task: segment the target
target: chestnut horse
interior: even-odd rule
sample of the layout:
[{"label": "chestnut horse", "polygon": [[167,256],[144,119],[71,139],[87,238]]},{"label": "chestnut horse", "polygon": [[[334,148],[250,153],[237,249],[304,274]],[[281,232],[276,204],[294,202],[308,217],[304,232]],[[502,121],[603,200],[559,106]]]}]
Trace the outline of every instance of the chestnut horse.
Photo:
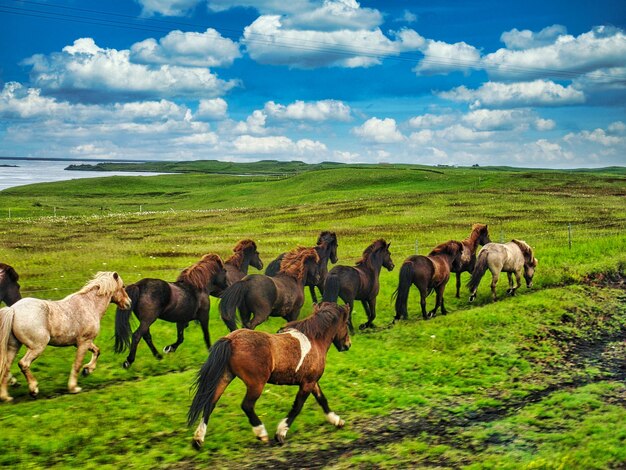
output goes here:
[{"label": "chestnut horse", "polygon": [[491,242],[488,231],[488,226],[484,224],[473,224],[471,234],[465,239],[461,241],[463,247],[463,251],[458,263],[455,263],[451,268],[451,272],[456,273],[456,298],[460,298],[461,276],[461,272],[472,272],[476,261],[476,253],[478,245],[484,245]]},{"label": "chestnut horse", "polygon": [[[132,306],[117,308],[115,323],[115,352],[120,353],[129,347],[129,353],[123,364],[123,368],[128,368],[134,362],[139,341],[143,338],[149,347],[154,357],[161,359],[162,357],[153,344],[149,328],[158,318],[177,324],[177,340],[163,349],[165,353],[173,353],[184,340],[184,331],[190,321],[197,320],[200,324],[207,349],[211,346],[208,327],[210,303],[209,296],[216,288],[226,288],[226,271],[222,260],[217,254],[206,254],[198,262],[182,271],[175,282],[171,283],[160,279],[145,278],[125,288],[132,301]],[[130,316],[133,310],[140,323],[138,329],[131,335]]]},{"label": "chestnut horse", "polygon": [[[532,288],[532,283],[534,272],[538,262],[534,255],[532,248],[525,241],[512,239],[514,240],[505,244],[495,243],[490,243],[484,246],[479,253],[475,267],[468,285],[471,291],[469,301],[472,302],[476,297],[476,292],[479,284],[487,269],[491,270],[492,276],[491,289],[493,301],[497,301],[496,288],[500,272],[506,272],[508,276],[509,286],[506,294],[515,295],[516,290],[521,286],[521,277],[523,273],[528,288]],[[515,274],[517,285],[515,288],[512,277]]]},{"label": "chestnut horse", "polygon": [[11,306],[16,302],[21,299],[20,286],[18,282],[19,276],[13,267],[4,263],[0,263],[0,302],[4,301],[7,306]]},{"label": "chestnut horse", "polygon": [[[0,401],[8,401],[12,400],[7,391],[10,367],[21,346],[25,345],[28,351],[19,362],[19,367],[27,380],[30,393],[34,398],[39,392],[38,383],[30,369],[32,362],[42,354],[48,344],[55,346],[76,346],[77,351],[68,382],[69,393],[77,393],[82,390],[77,385],[78,371],[83,367],[83,375],[89,375],[94,371],[100,351],[93,341],[99,332],[101,320],[109,304],[113,302],[123,308],[128,308],[131,301],[126,292],[121,277],[115,272],[100,272],[79,291],[70,295],[59,301],[50,301],[31,298],[23,298],[11,306],[0,310]],[[82,367],[83,358],[88,350],[92,352],[92,358],[86,365]]]},{"label": "chestnut horse", "polygon": [[268,433],[255,411],[255,403],[261,395],[266,383],[281,385],[299,385],[299,390],[289,414],[279,423],[275,436],[276,441],[283,444],[289,428],[301,410],[311,392],[324,411],[327,420],[340,429],[345,422],[330,409],[318,382],[324,373],[327,353],[332,343],[340,351],[347,351],[351,345],[347,324],[349,313],[348,306],[339,306],[335,303],[323,303],[314,306],[312,315],[303,320],[288,323],[276,334],[247,330],[237,330],[218,340],[211,349],[209,357],[199,372],[195,385],[197,390],[188,413],[188,425],[192,425],[202,413],[202,419],[194,434],[194,444],[198,449],[204,442],[209,418],[223,392],[235,377],[239,377],[245,384],[247,391],[241,406],[247,416],[256,438],[268,443]]},{"label": "chestnut horse", "polygon": [[[449,279],[452,267],[460,265],[464,250],[462,242],[451,240],[435,247],[428,256],[414,255],[407,258],[400,269],[398,289],[393,294],[396,298],[395,306],[396,314],[393,322],[408,318],[407,305],[410,286],[415,285],[419,291],[422,316],[425,320],[436,315],[437,310],[441,307],[441,313],[445,315],[447,311],[444,304],[444,290]],[[434,309],[427,313],[426,308],[426,298],[434,289],[436,293],[436,301]]]},{"label": "chestnut horse", "polygon": [[[322,295],[325,281],[328,271],[327,265],[329,260],[334,264],[338,262],[337,253],[338,242],[335,232],[322,231],[317,240],[317,245],[314,247],[317,252],[320,259],[319,264],[319,280],[314,284],[312,279],[308,280],[306,284],[309,288],[313,303],[318,303],[315,287],[317,287]],[[282,253],[266,267],[265,275],[272,276],[277,274],[280,268],[281,263],[285,253]]]},{"label": "chestnut horse", "polygon": [[235,319],[238,308],[244,328],[254,329],[270,316],[278,316],[283,317],[290,321],[296,320],[304,302],[304,286],[309,279],[316,281],[318,277],[318,270],[319,256],[314,248],[298,247],[286,254],[281,263],[280,271],[274,277],[258,274],[249,275],[226,289],[222,296],[219,309],[223,320],[228,328],[233,331],[237,328]]},{"label": "chestnut horse", "polygon": [[386,243],[382,238],[375,241],[364,250],[361,258],[354,267],[340,265],[336,266],[329,272],[326,280],[323,301],[336,302],[339,297],[350,306],[349,328],[353,333],[352,312],[355,300],[360,300],[367,315],[367,322],[360,325],[360,329],[375,327],[373,323],[376,316],[376,301],[379,290],[379,276],[382,266],[389,271],[393,270],[394,266],[389,249],[390,244]]},{"label": "chestnut horse", "polygon": [[[224,261],[224,266],[226,270],[227,287],[240,280],[248,274],[248,267],[251,266],[259,270],[263,270],[263,263],[258,252],[256,243],[250,239],[241,239],[233,249],[234,254]],[[223,293],[223,289],[217,288],[211,293],[215,297],[220,297]]]}]

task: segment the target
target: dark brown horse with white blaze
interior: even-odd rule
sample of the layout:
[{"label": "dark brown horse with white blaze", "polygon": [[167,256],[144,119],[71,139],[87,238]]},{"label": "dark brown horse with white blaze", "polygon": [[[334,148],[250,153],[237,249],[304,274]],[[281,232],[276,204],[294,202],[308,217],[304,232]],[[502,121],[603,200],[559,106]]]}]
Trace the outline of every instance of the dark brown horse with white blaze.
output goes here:
[{"label": "dark brown horse with white blaze", "polygon": [[[487,269],[492,273],[491,289],[493,301],[497,301],[496,286],[501,272],[506,272],[508,276],[509,286],[506,294],[515,295],[516,291],[521,285],[521,277],[523,274],[528,288],[531,288],[535,269],[539,261],[534,256],[533,250],[524,240],[514,240],[505,244],[495,243],[490,243],[484,246],[479,253],[475,267],[468,285],[470,289],[470,296],[469,301],[471,302],[475,299],[478,286]],[[514,286],[512,275],[515,274],[517,286]]]},{"label": "dark brown horse with white blaze", "polygon": [[[263,270],[263,263],[258,252],[256,243],[250,239],[242,239],[237,243],[233,249],[233,254],[223,262],[226,270],[227,287],[244,278],[248,273],[249,265],[259,270]],[[217,288],[211,293],[215,297],[221,297],[225,289]]]},{"label": "dark brown horse with white blaze", "polygon": [[22,298],[20,291],[19,276],[13,267],[4,263],[0,263],[0,302],[4,302],[9,307]]},{"label": "dark brown horse with white blaze", "polygon": [[491,241],[489,237],[488,226],[485,224],[473,224],[471,234],[461,242],[463,246],[463,251],[457,263],[453,264],[450,270],[456,274],[456,298],[460,298],[461,276],[461,272],[468,272],[472,273],[476,260],[476,252],[479,245],[483,246]]},{"label": "dark brown horse with white blaze", "polygon": [[382,266],[389,271],[393,270],[394,266],[389,249],[390,245],[383,238],[375,241],[364,250],[361,258],[354,267],[338,265],[329,272],[326,280],[323,301],[335,302],[340,298],[350,306],[349,328],[353,333],[352,312],[355,300],[361,301],[367,316],[367,322],[360,325],[360,329],[375,327],[373,323],[376,316],[376,301],[379,290],[379,277]]},{"label": "dark brown horse with white blaze", "polygon": [[[336,232],[326,231],[322,231],[317,240],[317,244],[314,248],[319,256],[319,280],[314,283],[313,279],[308,279],[306,285],[308,285],[313,303],[318,303],[315,287],[317,287],[323,296],[323,291],[326,277],[328,273],[327,265],[329,260],[333,264],[338,263],[337,250],[338,246]],[[266,267],[265,275],[274,276],[279,272],[281,263],[285,253],[282,253]]]},{"label": "dark brown horse with white blaze", "polygon": [[245,383],[247,391],[241,406],[247,417],[256,437],[265,443],[269,440],[267,431],[255,411],[255,403],[261,395],[266,383],[281,385],[298,385],[299,389],[292,407],[287,417],[280,422],[274,438],[282,444],[291,425],[301,410],[308,396],[312,393],[331,424],[339,428],[344,425],[344,421],[330,409],[318,382],[324,373],[327,353],[332,343],[340,351],[347,351],[351,345],[347,326],[349,306],[339,306],[335,303],[322,303],[314,306],[313,314],[304,320],[290,322],[276,334],[247,330],[237,330],[222,338],[213,345],[208,359],[199,372],[196,383],[197,390],[188,413],[188,422],[191,426],[202,413],[202,419],[194,434],[194,445],[199,448],[204,442],[209,418],[218,400],[226,388],[236,376]]},{"label": "dark brown horse with white blaze", "polygon": [[298,247],[286,254],[283,259],[280,270],[275,276],[256,274],[249,275],[226,289],[222,296],[219,309],[223,320],[228,328],[233,331],[237,328],[236,321],[236,311],[239,310],[241,321],[245,328],[253,329],[270,316],[276,316],[283,317],[290,321],[296,320],[304,302],[304,286],[308,279],[316,280],[318,276],[318,270],[319,256],[314,248]]},{"label": "dark brown horse with white blaze", "polygon": [[[207,349],[211,346],[208,328],[210,303],[209,296],[216,288],[224,289],[226,285],[226,271],[222,260],[217,254],[206,254],[198,262],[182,271],[175,282],[171,283],[160,279],[145,278],[125,288],[133,304],[129,309],[117,308],[115,324],[115,352],[120,353],[129,347],[129,353],[122,367],[127,368],[134,362],[138,344],[143,337],[155,358],[162,359],[161,355],[154,346],[150,332],[150,327],[158,318],[177,324],[177,341],[163,349],[167,353],[174,352],[184,340],[184,330],[193,319],[200,323]],[[130,319],[133,310],[140,323],[138,329],[131,336]]]},{"label": "dark brown horse with white blaze", "polygon": [[[451,240],[434,248],[428,256],[414,255],[407,258],[400,269],[398,289],[393,294],[396,298],[395,306],[396,314],[393,322],[408,318],[407,305],[409,292],[411,285],[415,285],[420,292],[420,302],[422,315],[424,319],[432,318],[440,307],[443,315],[447,314],[444,302],[444,290],[449,279],[452,267],[460,265],[464,250],[463,243]],[[434,309],[427,313],[426,308],[426,298],[434,289],[436,293],[436,301]]]}]

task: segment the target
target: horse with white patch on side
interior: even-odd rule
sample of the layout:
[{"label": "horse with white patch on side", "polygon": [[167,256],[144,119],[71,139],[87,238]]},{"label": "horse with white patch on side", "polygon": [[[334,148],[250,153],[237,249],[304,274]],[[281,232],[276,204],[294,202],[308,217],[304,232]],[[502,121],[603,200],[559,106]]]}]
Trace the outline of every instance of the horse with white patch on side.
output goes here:
[{"label": "horse with white patch on side", "polygon": [[318,383],[325,369],[327,353],[332,343],[340,351],[347,351],[351,345],[348,329],[349,306],[339,306],[333,302],[324,302],[315,306],[312,315],[303,320],[290,322],[276,334],[244,329],[237,330],[216,342],[211,349],[209,358],[199,372],[196,384],[197,390],[188,414],[188,425],[193,424],[202,413],[203,417],[194,434],[194,445],[199,448],[204,442],[208,420],[220,396],[235,377],[239,377],[246,385],[247,390],[242,406],[257,438],[266,443],[269,439],[265,427],[255,412],[254,407],[266,383],[281,385],[298,385],[299,389],[292,408],[287,417],[279,423],[275,436],[276,441],[283,444],[289,428],[301,410],[311,392],[325,413],[327,421],[337,427],[343,427],[344,421],[331,411]]}]

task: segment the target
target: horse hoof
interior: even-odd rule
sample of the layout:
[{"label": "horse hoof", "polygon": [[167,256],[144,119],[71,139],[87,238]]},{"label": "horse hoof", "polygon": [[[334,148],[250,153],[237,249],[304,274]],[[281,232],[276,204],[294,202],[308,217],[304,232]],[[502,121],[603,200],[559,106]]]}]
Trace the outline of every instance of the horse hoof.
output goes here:
[{"label": "horse hoof", "polygon": [[128,369],[130,366],[131,364],[127,359],[122,365],[124,369]]},{"label": "horse hoof", "polygon": [[69,390],[69,393],[74,394],[76,394],[82,391],[82,388],[77,386]]},{"label": "horse hoof", "polygon": [[10,386],[15,386],[19,385],[18,382],[18,380],[13,376],[9,379],[8,384]]},{"label": "horse hoof", "polygon": [[162,360],[163,358],[164,357],[160,354],[156,354],[158,355],[155,355],[155,358],[158,360]]},{"label": "horse hoof", "polygon": [[7,395],[7,396],[0,397],[0,402],[9,402],[13,401],[13,397]]},{"label": "horse hoof", "polygon": [[278,445],[282,445],[281,446],[285,444],[285,438],[282,436],[278,434],[275,434],[275,441]]},{"label": "horse hoof", "polygon": [[170,345],[163,347],[163,352],[167,354],[174,352],[175,352],[175,349]]},{"label": "horse hoof", "polygon": [[29,392],[30,396],[33,398],[37,398],[39,392],[38,388],[34,390]]},{"label": "horse hoof", "polygon": [[471,295],[469,298],[469,301],[470,303],[474,301],[476,297],[475,295]]},{"label": "horse hoof", "polygon": [[363,330],[367,329],[370,325],[368,323],[364,323],[359,326],[359,330]]},{"label": "horse hoof", "polygon": [[197,450],[199,450],[202,448],[203,442],[203,441],[197,439],[193,439],[192,443],[192,447]]}]

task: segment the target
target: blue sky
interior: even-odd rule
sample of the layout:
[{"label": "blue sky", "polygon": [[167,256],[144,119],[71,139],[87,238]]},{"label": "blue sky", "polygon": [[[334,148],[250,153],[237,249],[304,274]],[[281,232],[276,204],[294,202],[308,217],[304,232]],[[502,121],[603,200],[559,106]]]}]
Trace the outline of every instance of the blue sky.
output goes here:
[{"label": "blue sky", "polygon": [[501,165],[561,168],[626,165],[626,1],[470,1],[238,0],[25,1],[0,0],[0,155],[14,157],[58,157],[81,159],[219,160],[252,161],[262,159],[357,162],[392,162],[462,165]]}]

